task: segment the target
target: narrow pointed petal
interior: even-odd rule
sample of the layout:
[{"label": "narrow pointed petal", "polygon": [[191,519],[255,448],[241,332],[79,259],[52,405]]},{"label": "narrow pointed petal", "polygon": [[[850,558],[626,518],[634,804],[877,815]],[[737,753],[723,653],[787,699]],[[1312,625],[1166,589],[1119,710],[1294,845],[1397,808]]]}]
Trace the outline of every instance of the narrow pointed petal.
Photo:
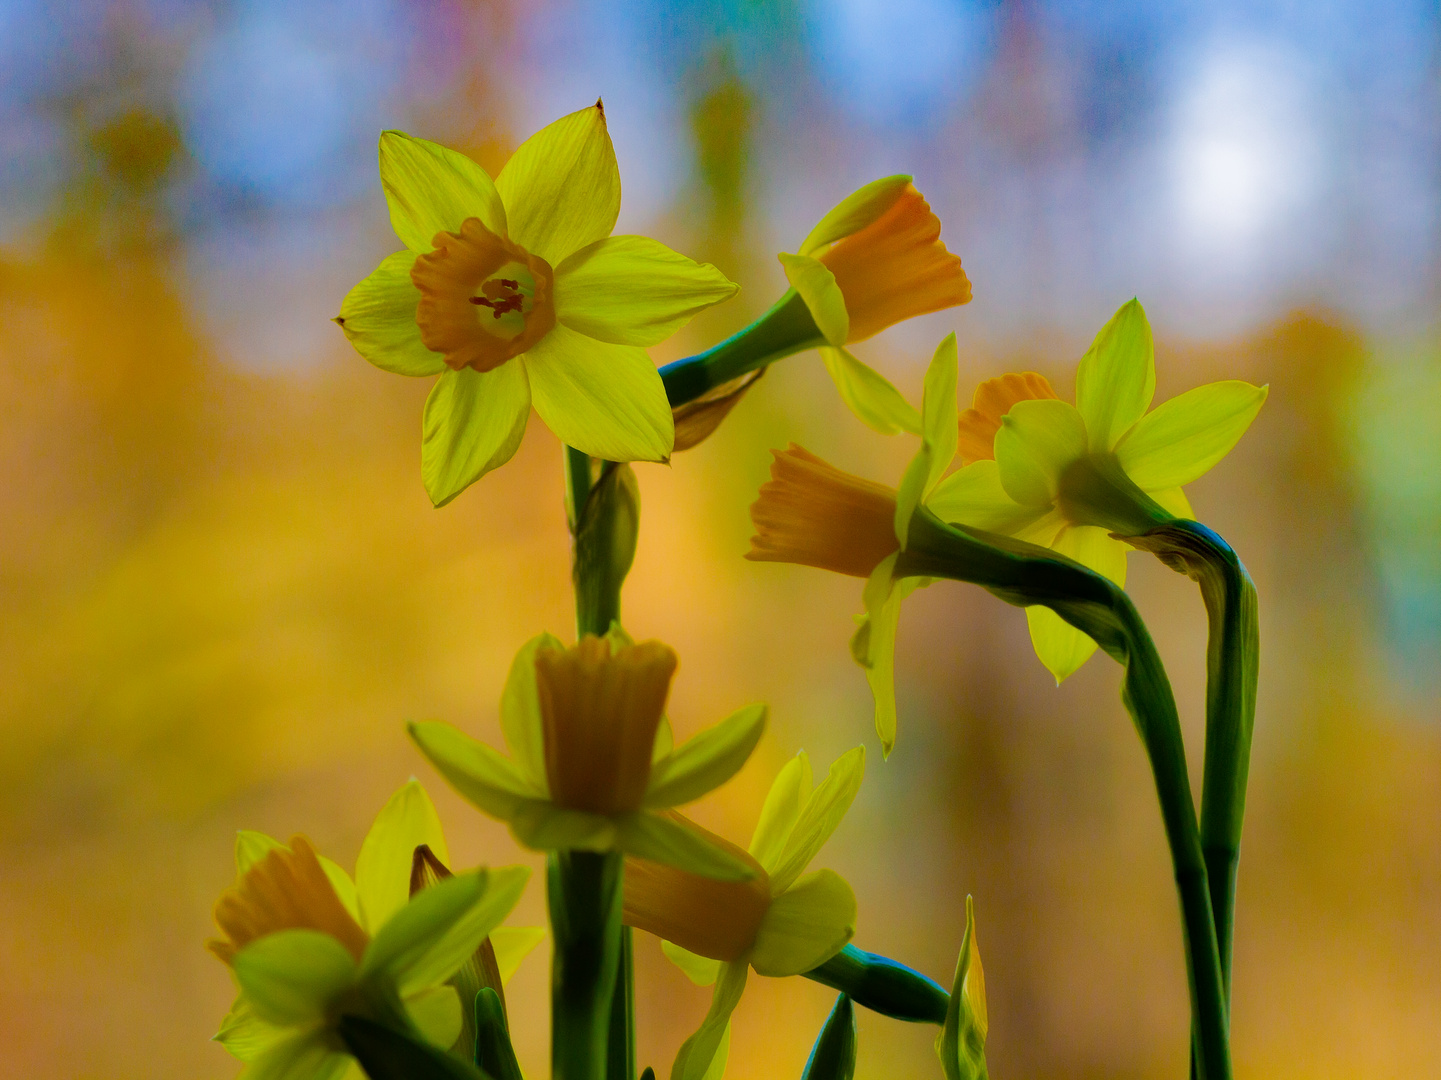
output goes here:
[{"label": "narrow pointed petal", "polygon": [[827,213],[806,237],[799,249],[801,255],[813,255],[830,244],[861,230],[875,221],[894,205],[914,179],[908,175],[896,175],[873,181],[849,195]]},{"label": "narrow pointed petal", "polygon": [[743,960],[722,965],[716,983],[710,1008],[699,1029],[684,1042],[673,1064],[670,1080],[705,1080],[714,1061],[720,1055],[723,1043],[728,1043],[729,1020],[740,1000],[747,980],[748,964]]},{"label": "narrow pointed petal", "polygon": [[409,733],[421,751],[461,795],[489,815],[508,822],[524,802],[540,797],[510,761],[489,746],[464,734],[449,724],[431,721],[409,724]]},{"label": "narrow pointed petal", "polygon": [[535,409],[553,432],[564,442],[594,457],[614,461],[664,461],[671,453],[675,436],[672,415],[660,375],[647,354],[638,347],[601,342],[559,325],[522,358],[528,374]]},{"label": "narrow pointed petal", "polygon": [[642,805],[646,808],[659,808],[682,805],[700,797],[727,781],[744,765],[765,729],[768,709],[763,705],[752,705],[738,711],[720,723],[698,734],[652,766],[649,784]]},{"label": "narrow pointed petal", "polygon": [[246,1080],[340,1080],[352,1066],[354,1060],[348,1055],[334,1050],[321,1031],[312,1030],[300,1033],[273,1044],[251,1062],[243,1074]]},{"label": "narrow pointed petal", "polygon": [[699,312],[734,295],[739,287],[712,265],[698,263],[647,237],[620,236],[604,238],[572,254],[555,269],[554,302],[557,321],[596,340],[617,344],[647,347],[657,345],[679,330]]},{"label": "narrow pointed petal", "polygon": [[334,937],[316,930],[295,929],[275,932],[259,938],[236,953],[233,962],[236,979],[260,1018],[273,1024],[292,1025],[311,1023],[323,1018],[331,1002],[355,980],[356,964],[350,952]]},{"label": "narrow pointed petal", "polygon": [[1001,483],[999,468],[993,458],[975,461],[940,481],[924,505],[946,523],[965,525],[1005,535],[1013,535],[1035,522],[1047,512],[1043,509],[1022,506],[1008,495]]},{"label": "narrow pointed petal", "polygon": [[858,792],[864,772],[865,746],[858,746],[840,757],[831,767],[827,777],[812,793],[789,836],[771,878],[773,895],[780,895],[795,882],[841,822]]},{"label": "narrow pointed petal", "polygon": [[1158,491],[1152,491],[1147,494],[1166,510],[1179,518],[1195,520],[1195,514],[1188,498],[1180,487],[1176,487]]},{"label": "narrow pointed petal", "polygon": [[749,849],[750,854],[770,873],[774,871],[786,843],[812,790],[812,773],[808,755],[802,749],[780,771],[773,782],[760,814]]},{"label": "narrow pointed petal", "polygon": [[621,192],[618,166],[600,102],[563,117],[531,136],[518,148],[496,178],[496,187],[505,205],[510,239],[555,267],[574,252],[611,234],[619,213]]},{"label": "narrow pointed petal", "polygon": [[925,377],[922,412],[923,445],[908,467],[898,492],[895,522],[896,537],[904,550],[907,541],[909,524],[915,510],[935,489],[955,456],[958,437],[958,407],[956,397],[958,373],[958,355],[956,339],[953,332],[937,346]]},{"label": "narrow pointed petal", "polygon": [[411,779],[392,796],[376,818],[363,843],[356,863],[356,887],[362,913],[361,923],[373,934],[398,910],[408,902],[415,849],[423,843],[442,863],[448,863],[450,858],[435,807],[418,780]]},{"label": "narrow pointed petal", "polygon": [[[1038,656],[1059,683],[1077,670],[1095,651],[1096,645],[1092,639],[1063,620],[1048,608],[1034,606],[1026,609],[1033,645]],[[1104,529],[1086,526],[1073,526],[1063,529],[1052,545],[1055,550],[1102,574],[1120,586],[1124,586],[1126,573],[1126,546],[1111,537]]]},{"label": "narrow pointed petal", "polygon": [[525,643],[514,658],[501,696],[500,717],[502,733],[516,768],[529,783],[537,797],[546,798],[550,796],[546,775],[543,725],[538,697],[535,663],[536,654],[543,649],[564,649],[563,642],[548,633],[542,633]]},{"label": "narrow pointed petal", "polygon": [[459,1038],[463,1025],[460,1001],[455,986],[442,984],[429,987],[407,996],[403,1003],[410,1019],[427,1042],[434,1046],[448,1050]]},{"label": "narrow pointed petal", "polygon": [[850,643],[851,655],[864,670],[874,699],[876,729],[882,745],[883,757],[888,756],[896,739],[897,715],[894,690],[894,648],[901,606],[904,599],[922,583],[921,579],[908,578],[893,582],[890,577],[897,557],[893,554],[876,567],[863,593],[866,610]]},{"label": "narrow pointed petal", "polygon": [[696,830],[687,827],[669,816],[652,812],[641,811],[626,816],[617,822],[619,848],[629,855],[674,867],[718,881],[742,881],[751,878],[754,872],[750,865],[709,842]]},{"label": "narrow pointed petal", "polygon": [[422,340],[416,318],[421,295],[410,278],[416,255],[408,250],[388,255],[374,271],[350,290],[335,321],[360,355],[376,367],[393,373],[410,376],[430,376],[446,370],[443,356],[427,348]]},{"label": "narrow pointed petal", "polygon": [[483,374],[469,368],[447,372],[436,384],[426,402],[423,421],[422,474],[427,493],[436,507],[444,506],[483,475],[508,461],[519,446],[530,410],[530,391],[524,367],[514,360]]},{"label": "narrow pointed petal", "polygon": [[839,952],[854,935],[857,906],[855,895],[848,883],[833,871],[826,869],[803,876],[791,887],[774,899],[761,925],[750,962],[759,974],[776,977],[802,974],[819,966]]},{"label": "narrow pointed petal", "polygon": [[211,1038],[221,1044],[234,1057],[242,1061],[250,1061],[276,1042],[284,1039],[289,1032],[288,1028],[263,1019],[256,1013],[254,1005],[244,994],[236,998],[216,1035]]},{"label": "narrow pointed petal", "polygon": [[1068,403],[1057,400],[1030,400],[1017,403],[1004,418],[995,438],[995,454],[1001,483],[1008,495],[1018,503],[1028,507],[1048,508],[1054,503],[1063,471],[1087,452],[1086,426],[1079,412]]},{"label": "narrow pointed petal", "polygon": [[832,346],[839,347],[845,344],[849,335],[850,323],[844,297],[832,272],[817,260],[809,256],[782,252],[778,258],[791,285],[801,297],[821,333]]},{"label": "narrow pointed petal", "polygon": [[1229,452],[1251,424],[1268,395],[1268,387],[1232,380],[1203,385],[1169,400],[1139,420],[1116,445],[1116,456],[1131,480],[1148,493],[1189,484],[1209,470]]},{"label": "narrow pointed petal", "polygon": [[922,423],[920,414],[884,376],[859,360],[843,348],[823,347],[819,351],[823,361],[844,402],[856,417],[882,435],[892,435],[904,431],[920,435]]},{"label": "narrow pointed petal", "polygon": [[615,822],[607,815],[587,811],[566,809],[544,800],[529,800],[519,805],[509,822],[513,837],[524,846],[536,851],[571,850],[608,851],[617,847],[617,828]]},{"label": "narrow pointed petal", "polygon": [[710,986],[715,983],[723,962],[699,955],[669,941],[662,941],[661,946],[664,955],[683,972],[692,983],[701,986]]},{"label": "narrow pointed petal", "polygon": [[250,830],[239,830],[236,839],[235,854],[237,877],[242,876],[257,862],[271,851],[284,847],[282,843],[266,834]]},{"label": "narrow pointed petal", "polygon": [[438,232],[459,232],[463,220],[477,217],[492,233],[506,235],[506,215],[494,183],[480,166],[463,154],[396,130],[382,133],[379,150],[381,179],[395,232],[409,250],[426,253],[434,248],[433,239]]},{"label": "narrow pointed petal", "polygon": [[547,935],[544,927],[518,927],[500,926],[491,931],[490,938],[495,955],[497,967],[503,984],[507,984],[521,963]]},{"label": "narrow pointed petal", "polygon": [[1080,362],[1077,375],[1077,407],[1084,420],[1091,452],[1110,452],[1124,433],[1144,415],[1153,398],[1155,385],[1154,350],[1150,325],[1139,302],[1133,298],[1120,308],[1098,334]]}]

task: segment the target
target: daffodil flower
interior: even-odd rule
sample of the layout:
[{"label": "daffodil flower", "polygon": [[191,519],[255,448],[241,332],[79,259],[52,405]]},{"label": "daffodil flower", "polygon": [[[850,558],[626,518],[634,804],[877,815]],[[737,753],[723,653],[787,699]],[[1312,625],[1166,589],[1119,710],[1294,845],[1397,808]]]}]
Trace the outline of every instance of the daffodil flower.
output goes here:
[{"label": "daffodil flower", "polygon": [[737,287],[712,266],[695,262],[644,236],[610,236],[619,212],[621,181],[600,102],[561,118],[523,142],[494,180],[463,154],[397,131],[386,132],[380,140],[380,173],[393,227],[407,249],[389,256],[347,295],[337,322],[362,356],[385,371],[414,376],[441,375],[425,406],[421,467],[426,490],[438,507],[515,454],[532,407],[563,441],[594,457],[618,461],[667,459],[674,437],[670,407],[658,372],[645,351],[678,330],[696,313],[733,295]]},{"label": "daffodil flower", "polygon": [[[246,1074],[252,1080],[329,1080],[360,1071],[333,1030],[340,1015],[352,1013],[405,1030],[413,1028],[439,1047],[451,1047],[462,1030],[461,1003],[449,981],[473,956],[517,902],[530,871],[514,867],[457,874],[409,897],[415,842],[445,847],[432,806],[418,784],[411,783],[390,800],[368,835],[359,857],[355,882],[332,861],[320,858],[306,839],[296,836],[286,846],[260,833],[242,832],[237,841],[238,882],[217,903],[214,918],[226,937],[210,942],[210,950],[232,967],[241,992],[216,1039],[249,1065]],[[519,931],[497,937],[503,975],[538,941],[537,931]]]},{"label": "daffodil flower", "polygon": [[[1139,490],[1165,512],[1181,519],[1195,516],[1181,487],[1204,475],[1228,453],[1252,423],[1269,390],[1236,379],[1203,385],[1150,409],[1156,383],[1152,332],[1141,305],[1134,299],[1121,307],[1096,337],[1077,369],[1077,405],[1062,401],[1042,376],[1032,373],[1006,375],[979,385],[972,407],[955,421],[938,414],[936,424],[958,424],[958,444],[964,467],[925,490],[924,504],[943,521],[986,529],[1051,548],[1124,586],[1128,545],[1116,537],[1145,527],[1124,528],[1123,521],[1140,507],[1125,507],[1126,489]],[[1032,642],[1039,657],[1059,683],[1083,664],[1096,649],[1095,642],[1047,608],[1026,608]],[[1097,488],[1104,487],[1109,512],[1098,512]],[[916,494],[916,485],[902,484],[901,502]]]},{"label": "daffodil flower", "polygon": [[790,283],[803,300],[827,343],[818,350],[842,398],[859,419],[885,435],[904,430],[919,434],[920,415],[885,378],[852,355],[843,346],[864,340],[905,319],[966,303],[971,299],[971,286],[960,261],[940,240],[941,223],[908,175],[879,179],[853,193],[827,213],[804,240],[798,252],[778,255]]},{"label": "daffodil flower", "polygon": [[501,705],[501,726],[510,757],[438,721],[410,725],[416,744],[458,792],[484,812],[507,823],[519,843],[536,850],[617,850],[717,878],[736,880],[751,876],[747,863],[710,844],[663,811],[694,800],[729,779],[746,760],[765,727],[766,707],[750,705],[674,749],[663,712],[678,659],[673,651],[659,642],[632,644],[617,627],[605,638],[588,635],[571,649],[544,633],[522,647],[510,670]]},{"label": "daffodil flower", "polygon": [[684,826],[706,836],[711,845],[725,848],[752,867],[754,876],[744,882],[722,882],[642,859],[626,859],[623,922],[662,937],[664,951],[697,985],[715,985],[711,1006],[700,1028],[683,1045],[672,1068],[671,1080],[700,1080],[721,1075],[728,1046],[730,1017],[739,1002],[751,967],[763,976],[782,977],[809,972],[839,953],[854,934],[857,902],[850,886],[835,872],[825,869],[806,874],[805,870],[843,818],[859,789],[864,769],[864,747],[857,747],[834,762],[824,783],[813,789],[809,757],[802,751],[780,771],[769,792],[747,852],[687,821]]}]

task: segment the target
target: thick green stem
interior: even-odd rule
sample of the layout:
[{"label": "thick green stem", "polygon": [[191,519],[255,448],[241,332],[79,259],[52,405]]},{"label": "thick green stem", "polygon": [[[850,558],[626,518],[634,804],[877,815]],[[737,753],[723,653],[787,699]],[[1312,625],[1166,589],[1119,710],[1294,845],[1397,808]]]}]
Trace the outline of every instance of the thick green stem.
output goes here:
[{"label": "thick green stem", "polygon": [[636,1080],[636,1062],[634,1006],[633,944],[631,927],[623,926],[621,930],[620,953],[616,984],[612,1003],[608,1047],[607,1080]]},{"label": "thick green stem", "polygon": [[548,904],[554,947],[552,975],[552,1075],[555,1080],[606,1080],[612,1004],[621,960],[622,857],[616,852],[559,851],[548,854]]},{"label": "thick green stem", "polygon": [[1127,540],[1154,553],[1174,569],[1198,581],[1208,616],[1206,748],[1200,826],[1201,841],[1207,868],[1223,978],[1229,1003],[1236,881],[1255,714],[1259,663],[1258,601],[1253,581],[1231,547],[1217,533],[1194,521],[1179,519]]},{"label": "thick green stem", "polygon": [[1195,1051],[1202,1080],[1229,1080],[1231,1073],[1227,1010],[1205,862],[1173,691],[1149,634],[1125,592],[1105,578],[1049,550],[978,530],[948,526],[922,507],[911,521],[908,546],[896,564],[895,575],[940,577],[980,584],[1006,601],[1020,606],[1042,604],[1091,637],[1124,668],[1122,699],[1140,735],[1152,769],[1179,896],[1191,994]]},{"label": "thick green stem", "polygon": [[826,344],[802,298],[793,289],[787,291],[772,308],[749,326],[707,350],[664,366],[660,372],[672,408],[687,404],[723,384],[792,354]]}]

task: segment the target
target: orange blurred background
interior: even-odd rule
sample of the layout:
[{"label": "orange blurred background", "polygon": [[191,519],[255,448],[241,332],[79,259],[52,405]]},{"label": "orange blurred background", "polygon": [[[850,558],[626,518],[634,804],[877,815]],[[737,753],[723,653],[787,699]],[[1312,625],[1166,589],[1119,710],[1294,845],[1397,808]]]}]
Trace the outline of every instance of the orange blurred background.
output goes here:
[{"label": "orange blurred background", "polygon": [[[412,773],[437,798],[458,864],[541,862],[451,794],[403,736],[404,719],[443,718],[498,741],[497,695],[513,652],[536,631],[572,631],[560,444],[534,421],[516,460],[437,512],[419,485],[419,416],[428,385],[370,369],[328,321],[348,288],[394,248],[373,164],[376,133],[391,125],[465,149],[493,171],[531,130],[604,94],[626,186],[621,224],[720,266],[744,291],[654,353],[660,363],[706,346],[762,311],[785,284],[771,252],[791,248],[829,205],[876,175],[912,171],[976,284],[974,303],[891,330],[858,350],[915,400],[933,342],[954,327],[962,342],[962,390],[1005,370],[1041,370],[1066,395],[1089,336],[1134,292],[1157,326],[1158,400],[1219,377],[1270,383],[1271,399],[1236,452],[1190,490],[1198,515],[1234,543],[1262,597],[1262,677],[1239,899],[1233,1034],[1238,1077],[1441,1076],[1441,471],[1441,360],[1437,340],[1438,17],[1431,6],[1141,5],[925,2],[464,3],[90,2],[51,12],[0,0],[0,799],[0,1077],[233,1077],[239,1065],[209,1041],[233,993],[228,972],[202,949],[239,827],[306,835],[347,866],[378,807]],[[874,435],[847,414],[813,353],[777,364],[711,440],[665,467],[641,465],[641,547],[623,598],[629,630],[674,644],[683,659],[670,712],[682,736],[754,699],[770,703],[773,723],[751,764],[695,815],[737,841],[748,836],[771,776],[800,747],[820,766],[864,741],[869,772],[856,806],[823,857],[860,895],[859,946],[898,957],[948,984],[970,892],[976,897],[996,1077],[1179,1077],[1186,1068],[1186,998],[1177,913],[1149,772],[1118,698],[1118,669],[1100,654],[1058,689],[1031,653],[1022,614],[977,590],[942,582],[909,600],[899,632],[899,745],[881,762],[864,678],[847,653],[860,582],[741,558],[769,449],[793,440],[853,471],[895,483],[914,445]],[[736,1019],[729,1076],[798,1076],[833,994],[809,981],[754,979]],[[1133,553],[1130,587],[1172,673],[1199,782],[1206,620],[1192,583]],[[709,1000],[638,936],[639,1055],[662,1075]],[[939,1076],[930,1030],[862,1014],[859,1076]],[[508,991],[522,1065],[546,1075],[548,952],[542,945]],[[517,921],[544,920],[537,878]]]}]

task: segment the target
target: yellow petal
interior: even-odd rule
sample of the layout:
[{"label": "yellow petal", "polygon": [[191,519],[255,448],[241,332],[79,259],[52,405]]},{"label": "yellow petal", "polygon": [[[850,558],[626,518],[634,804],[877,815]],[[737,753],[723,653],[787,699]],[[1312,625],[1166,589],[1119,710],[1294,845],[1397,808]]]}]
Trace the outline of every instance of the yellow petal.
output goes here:
[{"label": "yellow petal", "polygon": [[457,232],[466,218],[479,218],[494,234],[506,235],[506,214],[496,187],[482,168],[466,156],[437,144],[397,131],[383,132],[379,148],[381,178],[395,232],[411,251],[430,252],[435,234],[442,231]]},{"label": "yellow petal", "polygon": [[817,260],[809,256],[781,252],[778,258],[791,285],[801,297],[821,333],[832,346],[840,347],[846,343],[849,333],[849,318],[844,298],[831,271]]},{"label": "yellow petal", "polygon": [[434,1046],[448,1050],[458,1039],[463,1026],[460,1000],[455,987],[448,985],[440,985],[426,988],[406,996],[403,1003],[409,1017],[426,1041]]},{"label": "yellow petal", "polygon": [[858,792],[864,774],[865,746],[857,746],[833,763],[825,780],[812,792],[788,837],[771,878],[772,893],[777,896],[791,887],[841,822]]},{"label": "yellow petal", "polygon": [[699,733],[659,761],[653,763],[644,802],[646,808],[655,808],[683,805],[718,787],[736,773],[748,758],[766,728],[767,710],[765,705],[752,705],[739,710],[720,723]]},{"label": "yellow petal", "polygon": [[564,325],[603,342],[646,347],[657,345],[677,331],[699,312],[734,295],[739,288],[712,265],[698,263],[647,237],[618,236],[604,238],[572,254],[555,269],[554,300],[556,319]]},{"label": "yellow petal", "polygon": [[661,946],[663,954],[684,973],[696,986],[712,986],[718,977],[720,967],[723,962],[698,955],[668,941],[662,941]]},{"label": "yellow petal", "polygon": [[894,175],[871,182],[849,195],[827,213],[806,237],[799,249],[801,255],[813,255],[830,244],[859,231],[873,223],[895,204],[913,180],[910,175]]},{"label": "yellow petal", "polygon": [[1080,363],[1077,375],[1077,407],[1084,420],[1091,452],[1109,452],[1125,432],[1144,415],[1153,398],[1155,385],[1154,352],[1151,329],[1141,304],[1134,298],[1121,307],[1098,334]]},{"label": "yellow petal", "polygon": [[699,1029],[683,1043],[672,1067],[670,1080],[718,1080],[711,1072],[714,1063],[728,1046],[729,1020],[741,998],[748,974],[748,966],[744,961],[722,964],[716,983],[710,1008]]},{"label": "yellow petal", "polygon": [[417,322],[417,309],[422,296],[410,277],[416,257],[414,252],[407,250],[387,256],[373,272],[350,290],[335,321],[360,355],[373,365],[389,372],[410,376],[428,376],[441,373],[446,367],[442,354],[430,350],[424,345]]},{"label": "yellow petal", "polygon": [[842,949],[854,934],[857,909],[856,898],[849,884],[832,870],[823,870],[803,876],[772,902],[762,922],[750,962],[759,974],[775,977],[798,975],[818,967]]},{"label": "yellow petal", "polygon": [[995,454],[1001,482],[1008,495],[1022,505],[1047,509],[1054,503],[1063,471],[1087,452],[1086,426],[1079,412],[1068,403],[1057,400],[1030,400],[1017,403],[1004,418],[995,438]]},{"label": "yellow petal", "polygon": [[324,1018],[333,1001],[354,982],[357,972],[355,959],[345,946],[327,933],[310,929],[286,929],[260,938],[239,951],[234,958],[235,975],[240,987],[260,1018],[276,1025],[296,1025],[312,1023]]},{"label": "yellow petal", "polygon": [[503,983],[508,983],[523,960],[547,936],[544,927],[518,927],[500,926],[491,931],[490,939],[495,956],[497,967]]},{"label": "yellow petal", "polygon": [[[1096,644],[1089,636],[1071,626],[1048,608],[1033,606],[1026,609],[1033,645],[1038,656],[1055,677],[1058,684],[1080,667],[1095,652]],[[1073,526],[1063,529],[1052,545],[1057,551],[1102,574],[1120,586],[1124,586],[1126,571],[1126,546],[1110,537],[1104,529],[1087,526]]]},{"label": "yellow petal", "polygon": [[762,808],[749,849],[751,855],[769,872],[773,871],[800,814],[812,791],[812,771],[808,756],[802,749],[779,772],[772,784]]},{"label": "yellow petal", "polygon": [[844,402],[854,415],[878,433],[890,435],[905,431],[915,434],[921,433],[921,415],[886,378],[842,348],[822,347],[819,351],[823,361]]},{"label": "yellow petal", "polygon": [[362,913],[362,924],[373,934],[400,908],[409,901],[415,848],[425,844],[441,862],[448,863],[450,858],[435,808],[428,795],[417,780],[412,779],[396,792],[377,816],[364,841],[356,865],[356,885]]},{"label": "yellow petal", "polygon": [[1013,535],[1037,521],[1047,511],[1038,508],[1021,506],[1006,493],[1000,479],[999,467],[993,458],[975,461],[941,480],[925,503],[926,507],[944,522],[963,525],[1005,535]]},{"label": "yellow petal", "polygon": [[1115,447],[1117,458],[1132,481],[1147,492],[1178,487],[1196,480],[1229,453],[1257,415],[1268,394],[1268,388],[1232,380],[1203,385],[1167,401],[1135,423]]},{"label": "yellow petal", "polygon": [[574,252],[612,233],[620,207],[620,177],[601,102],[563,117],[531,136],[518,148],[496,178],[496,186],[505,205],[509,237],[554,267]]},{"label": "yellow petal", "polygon": [[545,753],[543,725],[538,697],[535,664],[536,653],[542,649],[564,649],[563,642],[548,633],[541,633],[524,644],[513,660],[501,695],[500,716],[502,733],[517,770],[527,779],[538,797],[549,798],[549,791],[545,768]]},{"label": "yellow petal", "polygon": [[1166,510],[1177,517],[1195,520],[1195,514],[1184,491],[1179,486],[1159,491],[1152,491],[1147,494]]},{"label": "yellow petal", "polygon": [[468,368],[446,372],[435,385],[426,402],[423,422],[422,477],[428,494],[436,508],[445,505],[482,476],[510,460],[520,443],[529,415],[530,391],[524,367],[514,360],[483,374]]},{"label": "yellow petal", "polygon": [[489,746],[464,734],[449,724],[431,721],[409,724],[409,733],[421,751],[461,795],[489,815],[508,822],[524,804],[539,799],[533,785],[511,761]]},{"label": "yellow petal", "polygon": [[898,492],[894,526],[897,539],[903,550],[906,545],[910,521],[916,509],[935,489],[955,455],[958,436],[958,408],[956,398],[958,371],[958,354],[955,336],[953,332],[942,340],[934,352],[925,377],[922,413],[923,445],[908,467]]}]

